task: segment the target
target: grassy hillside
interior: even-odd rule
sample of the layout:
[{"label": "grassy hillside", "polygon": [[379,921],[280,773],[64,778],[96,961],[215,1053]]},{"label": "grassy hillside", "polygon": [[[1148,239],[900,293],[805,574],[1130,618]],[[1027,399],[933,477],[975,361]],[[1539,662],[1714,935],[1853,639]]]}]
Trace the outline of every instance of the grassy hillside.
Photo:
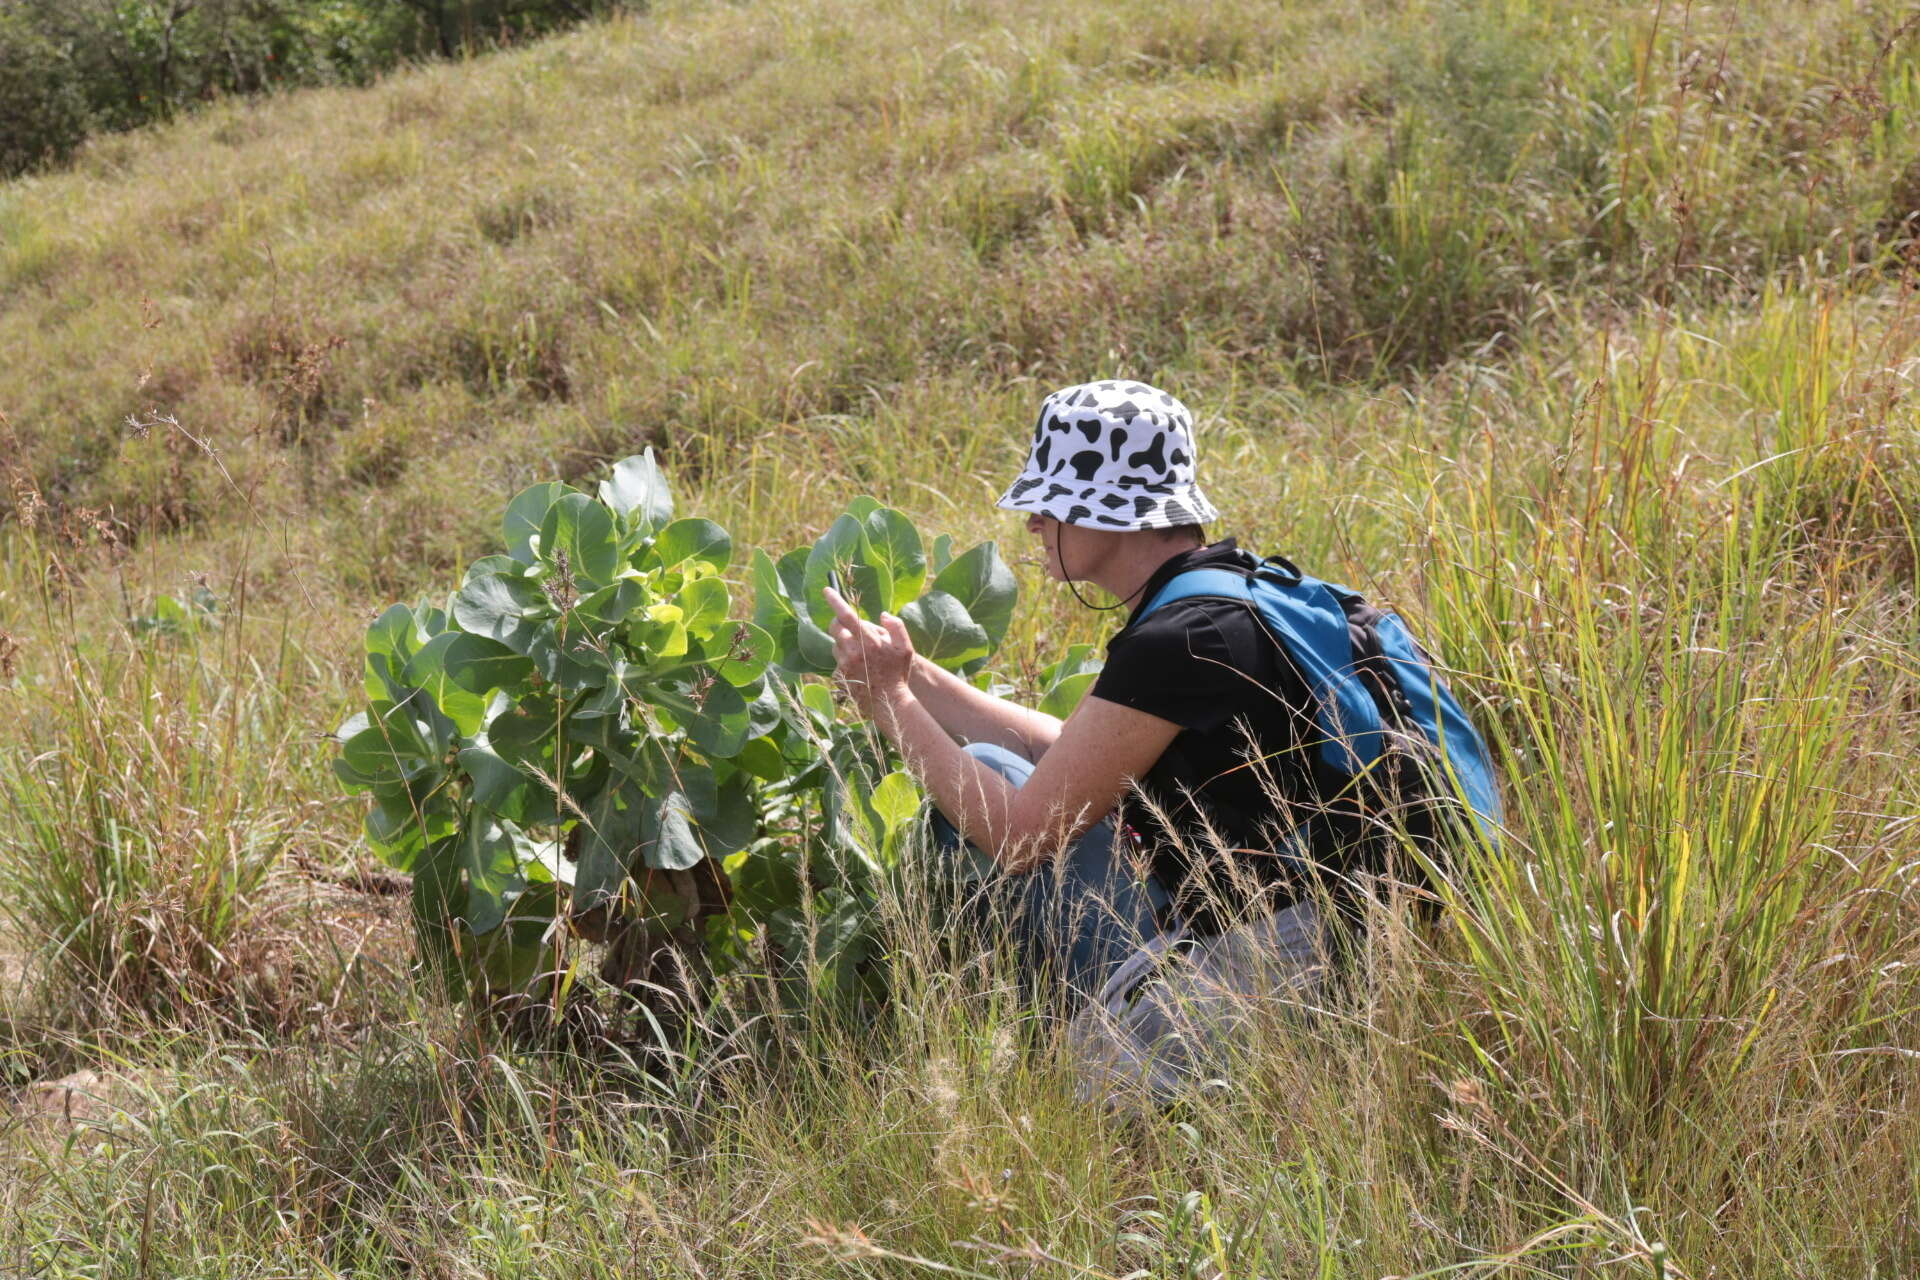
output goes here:
[{"label": "grassy hillside", "polygon": [[[655,442],[687,469],[736,471],[754,443],[798,435],[808,456],[837,423],[891,414],[944,434],[1022,417],[1035,389],[1105,367],[1151,370],[1231,421],[1271,420],[1299,389],[1491,357],[1543,323],[1754,293],[1803,272],[1838,279],[1887,258],[1920,191],[1912,113],[1920,96],[1898,6],[1806,5],[1789,24],[1748,5],[1703,14],[1573,3],[1440,4],[1357,12],[1349,6],[856,6],[678,9],[553,41],[476,67],[431,67],[374,88],[230,104],[152,139],[102,139],[71,174],[10,186],[0,206],[0,397],[49,493],[109,513],[133,533],[233,519],[241,492],[274,510],[333,516],[341,572],[389,589],[429,559],[444,565],[467,532],[433,510],[451,475],[500,486]],[[233,483],[177,433],[128,433],[126,417],[158,412],[219,449]],[[1014,449],[1009,436],[959,457],[998,474]],[[833,449],[856,483],[884,480],[857,449]],[[367,510],[414,515],[399,528]]]},{"label": "grassy hillside", "polygon": [[[1915,578],[1920,471],[1913,221],[1920,208],[1920,37],[1904,5],[1454,4],[677,4],[474,63],[211,110],[168,130],[92,142],[71,171],[0,186],[0,541],[0,894],[24,977],[0,997],[0,1085],[96,1070],[81,1115],[0,1122],[0,1260],[29,1274],[1281,1275],[1908,1276],[1920,1269],[1920,884]],[[403,925],[357,864],[356,807],[335,797],[323,739],[351,701],[360,621],[387,599],[450,587],[515,487],[654,445],[693,509],[754,545],[793,546],[866,491],[957,537],[1023,537],[989,502],[1018,462],[1032,408],[1050,386],[1107,372],[1153,379],[1200,410],[1202,464],[1228,531],[1400,603],[1453,666],[1504,761],[1513,834],[1436,929],[1384,920],[1350,1008],[1251,1043],[1234,1091],[1146,1124],[1080,1107],[1049,1039],[993,964],[953,973],[910,931],[898,962],[906,998],[884,1026],[847,1026],[819,1007],[701,1049],[668,1084],[498,1042],[413,991]],[[1108,626],[1026,571],[1008,677]],[[187,644],[131,637],[122,623],[201,583],[221,623]],[[114,961],[105,981],[66,964],[80,945]]]}]

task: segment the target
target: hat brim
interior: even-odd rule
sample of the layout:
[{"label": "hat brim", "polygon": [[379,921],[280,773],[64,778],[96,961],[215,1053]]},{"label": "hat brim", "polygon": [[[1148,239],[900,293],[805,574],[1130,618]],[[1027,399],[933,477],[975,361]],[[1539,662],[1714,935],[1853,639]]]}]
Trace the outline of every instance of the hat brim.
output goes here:
[{"label": "hat brim", "polygon": [[1120,531],[1141,531],[1210,523],[1218,519],[1218,513],[1196,484],[1135,485],[1119,486],[1087,482],[1067,484],[1051,477],[1022,475],[995,504],[1004,509],[1048,515],[1069,524]]}]

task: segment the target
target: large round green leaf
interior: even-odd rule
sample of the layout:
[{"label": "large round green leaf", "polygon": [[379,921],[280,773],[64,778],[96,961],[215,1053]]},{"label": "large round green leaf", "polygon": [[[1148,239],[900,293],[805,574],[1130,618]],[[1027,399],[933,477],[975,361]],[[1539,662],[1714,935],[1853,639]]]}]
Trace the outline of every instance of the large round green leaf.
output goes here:
[{"label": "large round green leaf", "polygon": [[1017,598],[1017,585],[1013,575],[1000,557],[995,544],[988,542],[974,547],[951,562],[934,577],[933,588],[951,595],[959,601],[972,621],[984,630],[991,646],[997,647],[1004,637],[1011,622]]},{"label": "large round green leaf", "polygon": [[896,769],[876,783],[868,797],[871,808],[880,819],[888,836],[893,837],[901,833],[918,818],[924,796],[911,776]]},{"label": "large round green leaf", "polygon": [[759,686],[742,689],[743,695],[751,694],[748,706],[749,736],[755,738],[771,733],[782,725],[785,719],[782,703],[783,692],[780,679],[776,673],[768,676]]},{"label": "large round green leaf", "polygon": [[605,643],[596,639],[584,625],[563,626],[564,619],[556,619],[542,623],[535,631],[528,644],[528,655],[541,677],[562,690],[574,691],[602,688],[611,678],[613,660]]},{"label": "large round green leaf", "polygon": [[1040,682],[1043,692],[1038,708],[1043,712],[1064,719],[1072,713],[1096,679],[1104,664],[1092,644],[1079,643],[1071,646],[1065,655],[1040,671]]},{"label": "large round green leaf", "polygon": [[464,631],[494,640],[517,653],[527,655],[542,622],[553,614],[552,606],[538,585],[522,578],[490,573],[469,581],[455,597],[453,611],[456,622]]},{"label": "large round green leaf", "polygon": [[635,663],[656,671],[686,665],[691,641],[686,620],[686,610],[676,600],[656,598],[631,615],[626,625],[623,638]]},{"label": "large round green leaf", "polygon": [[573,909],[578,913],[601,907],[618,896],[627,877],[630,858],[640,843],[647,813],[654,802],[631,780],[605,788],[586,805],[580,829],[572,899]]},{"label": "large round green leaf", "polygon": [[811,553],[811,548],[797,548],[781,556],[775,566],[779,580],[789,598],[798,606],[804,598],[806,565]]},{"label": "large round green leaf", "polygon": [[649,796],[657,797],[672,791],[682,792],[692,802],[696,815],[703,818],[711,814],[717,801],[717,781],[712,768],[686,751],[683,744],[665,736],[650,735],[636,738],[632,751],[620,764],[616,772],[625,781],[637,786]]},{"label": "large round green leaf", "polygon": [[730,535],[720,526],[712,521],[700,518],[684,518],[667,525],[657,536],[646,563],[649,568],[675,569],[692,560],[705,565],[717,572],[725,569],[731,561],[732,543]]},{"label": "large round green leaf", "polygon": [[832,642],[824,630],[813,624],[808,618],[802,617],[796,620],[799,663],[795,669],[818,674],[829,674],[837,669],[837,661]]},{"label": "large round green leaf", "polygon": [[886,611],[896,611],[919,594],[925,582],[928,562],[920,535],[910,520],[898,510],[882,507],[866,515],[862,522],[866,538],[867,561],[875,570],[883,602],[879,606]]},{"label": "large round green leaf", "polygon": [[599,485],[600,501],[627,519],[628,527],[643,526],[656,529],[672,520],[673,502],[668,482],[658,466],[650,447],[643,454],[628,457],[615,464],[610,478]]},{"label": "large round green leaf", "polygon": [[647,682],[642,696],[668,713],[700,751],[712,758],[728,758],[737,752],[750,736],[751,719],[748,704],[740,690],[701,667],[694,667],[683,675]]},{"label": "large round green leaf", "polygon": [[605,722],[617,721],[630,704],[630,696],[626,687],[633,671],[621,658],[615,657],[610,660],[606,683],[599,688],[587,692],[583,698],[574,704],[569,724],[588,724],[601,723],[597,733],[606,733]]},{"label": "large round green leaf", "polygon": [[462,585],[480,576],[499,573],[517,576],[525,573],[529,566],[507,555],[494,554],[479,558],[470,564],[462,579]]},{"label": "large round green leaf", "polygon": [[505,917],[508,894],[525,886],[521,871],[523,847],[529,843],[515,826],[476,812],[469,819],[460,844],[461,863],[467,874],[468,891],[462,916],[466,931],[477,935],[486,934],[499,926]]},{"label": "large round green leaf", "polygon": [[548,690],[546,696],[525,698],[490,721],[486,737],[493,751],[517,765],[526,765],[551,773],[555,747],[554,734],[563,703]]},{"label": "large round green leaf", "polygon": [[708,857],[722,859],[746,847],[759,834],[760,810],[752,785],[745,776],[736,775],[720,786],[713,811],[698,822],[698,835]]},{"label": "large round green leaf", "polygon": [[365,661],[365,691],[370,698],[395,703],[403,701],[411,690],[403,675],[405,664],[419,646],[414,609],[396,603],[383,611],[368,628],[364,641]]},{"label": "large round green leaf", "polygon": [[364,832],[371,848],[386,865],[405,872],[415,871],[426,850],[452,838],[458,830],[451,803],[443,792],[418,805],[404,795],[392,802],[384,800],[371,807],[364,823]]},{"label": "large round green leaf", "polygon": [[948,592],[936,589],[907,605],[900,614],[917,652],[940,666],[951,669],[990,655],[993,647],[992,639],[984,627],[973,620],[960,600]]},{"label": "large round green leaf", "polygon": [[802,616],[824,630],[835,616],[823,594],[836,574],[844,596],[870,618],[888,607],[878,573],[871,562],[871,553],[862,522],[849,513],[838,517],[807,554],[801,597],[797,600]]},{"label": "large round green leaf", "polygon": [[532,662],[496,640],[465,632],[453,632],[440,654],[440,661],[447,678],[455,685],[471,693],[490,694],[497,690],[516,690],[533,672]]},{"label": "large round green leaf", "polygon": [[586,595],[613,582],[621,569],[619,545],[612,515],[605,506],[581,493],[564,495],[549,507],[541,527],[541,560],[558,568],[564,561],[576,594]]},{"label": "large round green leaf", "polygon": [[437,746],[421,723],[410,714],[408,707],[376,703],[375,714],[364,719],[354,733],[343,741],[338,763],[369,785],[381,781],[411,782],[440,768]]},{"label": "large round green leaf", "polygon": [[776,654],[776,647],[772,637],[758,625],[745,622],[733,622],[720,630],[704,647],[705,660],[721,678],[738,688],[745,688],[759,682]]},{"label": "large round green leaf", "polygon": [[573,609],[574,618],[590,626],[595,633],[600,634],[625,621],[642,605],[647,593],[641,583],[624,577],[610,585],[595,591],[578,602]]},{"label": "large round green leaf", "polygon": [[689,737],[698,749],[712,758],[725,759],[734,756],[753,734],[749,705],[739,689],[724,681],[714,679],[701,697],[697,712],[683,724]]},{"label": "large round green leaf", "polygon": [[457,755],[458,764],[472,783],[471,799],[474,806],[521,824],[530,820],[531,802],[547,789],[485,744],[462,748]]},{"label": "large round green leaf", "polygon": [[682,608],[684,624],[693,640],[704,642],[719,628],[727,622],[730,605],[729,594],[725,583],[717,577],[703,577],[687,582],[674,597],[674,603]]},{"label": "large round green leaf", "polygon": [[1082,671],[1069,676],[1053,685],[1039,702],[1038,709],[1044,713],[1064,720],[1071,715],[1098,678],[1098,672]]},{"label": "large round green leaf", "polygon": [[459,632],[446,632],[432,638],[409,659],[403,673],[403,680],[426,693],[453,724],[462,737],[469,737],[478,732],[485,720],[490,701],[484,692],[471,691],[454,680],[446,665],[447,654],[462,641],[493,646],[521,664],[528,662],[496,642]]},{"label": "large round green leaf", "polygon": [[783,568],[791,562],[794,566],[796,578],[802,575],[806,551],[792,552],[777,565],[764,550],[755,548],[752,559],[755,590],[754,622],[773,639],[773,659],[790,672],[814,670],[801,651],[799,633],[800,610]]},{"label": "large round green leaf", "polygon": [[761,736],[749,740],[731,760],[735,766],[765,781],[777,782],[787,778],[789,767],[780,746],[771,737]]},{"label": "large round green leaf", "polygon": [[502,532],[510,557],[523,565],[532,565],[538,556],[534,544],[540,533],[549,508],[563,496],[578,493],[570,486],[554,480],[533,485],[523,490],[510,501],[503,516]]},{"label": "large round green leaf", "polygon": [[678,791],[671,791],[649,810],[640,850],[642,860],[647,867],[671,870],[687,870],[707,856],[705,849],[695,832],[692,804],[688,796]]}]

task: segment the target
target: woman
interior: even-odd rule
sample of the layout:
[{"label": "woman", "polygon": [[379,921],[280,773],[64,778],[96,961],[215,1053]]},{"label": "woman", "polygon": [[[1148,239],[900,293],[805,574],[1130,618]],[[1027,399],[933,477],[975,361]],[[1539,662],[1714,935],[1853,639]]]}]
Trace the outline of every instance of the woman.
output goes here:
[{"label": "woman", "polygon": [[[1334,860],[1356,834],[1349,815],[1325,803],[1301,749],[1312,729],[1308,690],[1247,601],[1202,596],[1146,607],[1175,576],[1206,567],[1251,574],[1260,564],[1229,540],[1207,544],[1201,527],[1217,515],[1197,485],[1191,414],[1169,394],[1138,382],[1104,381],[1058,390],[1043,403],[1024,470],[998,505],[1028,513],[1027,530],[1042,546],[1048,576],[1069,585],[1092,582],[1130,611],[1089,694],[1065,721],[990,695],[916,655],[898,617],[868,623],[832,593],[837,673],[864,714],[893,742],[958,835],[993,858],[1016,891],[1010,924],[1027,966],[1054,972],[1084,1014],[1126,1017],[1128,991],[1164,969],[1153,958],[1195,936],[1240,963],[1282,967],[1280,976],[1233,976],[1264,989],[1316,980],[1323,941],[1302,851]],[[1108,1048],[1131,1070],[1159,1071],[1143,1059],[1158,1023]]]}]

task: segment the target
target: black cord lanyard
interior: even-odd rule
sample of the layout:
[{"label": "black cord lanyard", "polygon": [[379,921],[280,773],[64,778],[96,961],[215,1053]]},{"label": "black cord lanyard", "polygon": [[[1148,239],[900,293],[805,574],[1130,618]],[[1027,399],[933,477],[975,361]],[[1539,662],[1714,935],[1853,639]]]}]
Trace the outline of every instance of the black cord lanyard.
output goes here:
[{"label": "black cord lanyard", "polygon": [[1063,530],[1067,522],[1061,521],[1056,526],[1056,543],[1055,548],[1056,558],[1060,563],[1064,579],[1075,599],[1087,610],[1101,612],[1110,611],[1125,606],[1133,596],[1137,596],[1146,584],[1144,583],[1128,596],[1117,599],[1114,603],[1104,606],[1092,605],[1081,596],[1074,584],[1074,580],[1064,561],[1063,542]]}]

